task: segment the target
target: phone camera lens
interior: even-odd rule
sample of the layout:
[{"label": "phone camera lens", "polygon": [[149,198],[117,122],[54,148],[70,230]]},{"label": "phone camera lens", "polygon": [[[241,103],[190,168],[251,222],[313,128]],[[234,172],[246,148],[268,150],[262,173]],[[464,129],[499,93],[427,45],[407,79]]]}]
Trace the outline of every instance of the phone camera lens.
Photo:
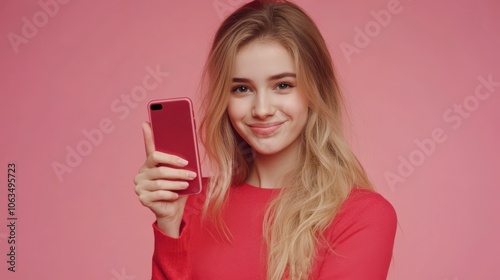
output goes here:
[{"label": "phone camera lens", "polygon": [[151,110],[161,110],[162,108],[162,104],[152,104],[151,106]]}]

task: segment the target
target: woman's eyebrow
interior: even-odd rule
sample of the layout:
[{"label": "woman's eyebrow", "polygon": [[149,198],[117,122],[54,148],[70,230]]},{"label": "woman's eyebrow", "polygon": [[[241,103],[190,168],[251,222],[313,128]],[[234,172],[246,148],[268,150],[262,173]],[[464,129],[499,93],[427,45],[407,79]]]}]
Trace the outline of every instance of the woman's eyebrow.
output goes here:
[{"label": "woman's eyebrow", "polygon": [[281,79],[287,77],[289,77],[296,78],[296,74],[291,72],[285,72],[283,73],[279,73],[281,74],[274,75],[268,78],[268,80],[276,80]]},{"label": "woman's eyebrow", "polygon": [[[288,77],[296,78],[296,74],[291,72],[285,72],[283,73],[277,74],[269,77],[268,80],[276,80]],[[233,77],[232,80],[232,82],[239,83],[237,82],[244,83],[249,83],[252,81],[249,79],[245,78]]]},{"label": "woman's eyebrow", "polygon": [[233,79],[232,77],[232,82],[239,83],[250,83],[251,81],[251,80],[246,78],[242,78],[234,77]]}]

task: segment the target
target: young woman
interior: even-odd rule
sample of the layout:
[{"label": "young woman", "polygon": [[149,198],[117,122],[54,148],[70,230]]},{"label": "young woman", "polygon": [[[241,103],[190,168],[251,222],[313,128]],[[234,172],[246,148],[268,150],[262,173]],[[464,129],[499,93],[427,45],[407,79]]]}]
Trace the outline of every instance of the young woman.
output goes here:
[{"label": "young woman", "polygon": [[[285,1],[254,1],[243,6],[227,18],[217,31],[205,69],[204,117],[200,127],[201,137],[208,157],[213,165],[213,175],[206,181],[203,194],[187,197],[178,195],[173,191],[185,188],[197,174],[181,169],[187,162],[175,156],[155,151],[149,125],[143,124],[147,158],[134,180],[139,200],[157,216],[154,224],[155,248],[153,258],[153,279],[294,279],[371,279],[386,279],[392,253],[397,221],[394,209],[388,201],[375,192],[363,168],[344,140],[342,124],[343,99],[333,71],[331,59],[324,41],[313,21],[297,6]],[[163,163],[170,167],[158,167]]]}]

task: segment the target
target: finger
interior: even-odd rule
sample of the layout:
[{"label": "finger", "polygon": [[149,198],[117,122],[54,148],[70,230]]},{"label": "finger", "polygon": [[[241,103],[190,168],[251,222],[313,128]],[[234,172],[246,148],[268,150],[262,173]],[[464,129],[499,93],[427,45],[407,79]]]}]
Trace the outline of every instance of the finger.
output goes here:
[{"label": "finger", "polygon": [[197,174],[194,172],[189,170],[172,168],[167,166],[159,166],[150,168],[142,167],[140,173],[134,177],[134,184],[138,185],[145,181],[150,180],[150,181],[159,179],[175,181],[176,180],[182,180],[189,181],[197,177]]},{"label": "finger", "polygon": [[187,161],[177,156],[157,151],[155,151],[150,154],[149,155],[146,161],[145,165],[147,168],[151,168],[160,165],[158,164],[163,164],[172,166],[177,167],[183,167],[187,165],[188,163]]},{"label": "finger", "polygon": [[143,122],[142,125],[143,134],[145,147],[146,156],[148,156],[155,151],[155,148],[152,133],[151,126],[149,122]]},{"label": "finger", "polygon": [[186,189],[189,185],[189,183],[185,181],[176,181],[164,180],[158,179],[160,180],[154,180],[145,182],[143,185],[137,185],[136,190],[137,193],[140,193],[144,191],[149,191],[166,190],[173,191],[182,190]]},{"label": "finger", "polygon": [[160,166],[159,167],[152,169],[151,168],[151,172],[146,173],[153,178],[172,180],[192,180],[198,176],[195,172],[189,170],[179,169],[172,168],[164,166]]},{"label": "finger", "polygon": [[147,206],[152,202],[164,201],[167,202],[172,202],[178,199],[180,197],[177,193],[169,191],[163,190],[158,190],[158,191],[142,193],[139,197],[139,199],[143,205]]}]

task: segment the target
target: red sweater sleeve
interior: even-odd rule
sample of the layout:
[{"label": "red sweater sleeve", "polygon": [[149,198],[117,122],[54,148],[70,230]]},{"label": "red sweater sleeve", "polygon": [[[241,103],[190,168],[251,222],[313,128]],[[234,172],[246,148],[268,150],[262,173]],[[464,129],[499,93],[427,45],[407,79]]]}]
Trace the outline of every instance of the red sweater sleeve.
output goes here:
[{"label": "red sweater sleeve", "polygon": [[386,280],[392,255],[397,223],[396,212],[391,204],[379,194],[364,190],[354,190],[353,194],[346,200],[326,237],[331,247],[324,256],[318,279],[323,280],[329,279],[344,280]]},{"label": "red sweater sleeve", "polygon": [[[153,223],[154,239],[154,249],[152,263],[152,280],[192,280],[192,272],[189,253],[189,244],[192,232],[193,217],[196,217],[200,215],[205,198],[204,188],[201,194],[188,197],[185,207],[182,221],[180,227],[180,234],[179,238],[173,238],[166,235],[158,228],[157,223]],[[202,182],[206,187],[207,182],[207,178],[202,178]]]},{"label": "red sweater sleeve", "polygon": [[159,229],[156,222],[153,224],[154,238],[154,249],[152,265],[152,280],[191,280],[191,269],[189,268],[189,264],[187,250],[189,235],[189,228],[184,225],[186,225],[184,221],[181,222],[181,232],[178,239],[167,236]]}]

